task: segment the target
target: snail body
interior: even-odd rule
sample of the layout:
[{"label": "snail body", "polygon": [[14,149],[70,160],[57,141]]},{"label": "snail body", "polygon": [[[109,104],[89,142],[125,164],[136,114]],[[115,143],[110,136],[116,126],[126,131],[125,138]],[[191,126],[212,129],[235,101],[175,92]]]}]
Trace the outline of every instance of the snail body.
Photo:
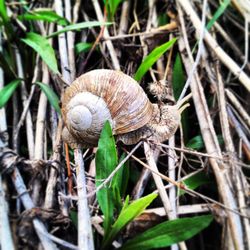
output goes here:
[{"label": "snail body", "polygon": [[136,81],[127,75],[119,71],[101,69],[94,70],[84,74],[75,80],[66,90],[62,99],[62,114],[65,125],[62,136],[64,141],[74,148],[78,145],[85,147],[92,147],[97,145],[99,137],[105,121],[109,120],[113,133],[116,137],[117,141],[121,141],[125,144],[134,144],[142,139],[147,138],[160,142],[165,140],[175,133],[178,127],[180,120],[180,114],[177,106],[169,106],[167,105],[159,106],[150,102],[144,91]]}]

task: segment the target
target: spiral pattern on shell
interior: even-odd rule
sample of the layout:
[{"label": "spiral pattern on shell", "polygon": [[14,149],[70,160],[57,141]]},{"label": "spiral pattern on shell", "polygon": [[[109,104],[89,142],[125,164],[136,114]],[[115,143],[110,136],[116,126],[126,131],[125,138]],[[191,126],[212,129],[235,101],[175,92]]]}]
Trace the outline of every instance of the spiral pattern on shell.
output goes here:
[{"label": "spiral pattern on shell", "polygon": [[148,99],[144,91],[135,80],[119,71],[101,69],[91,71],[77,78],[66,90],[62,100],[62,113],[64,121],[69,132],[74,138],[80,142],[82,141],[93,145],[97,144],[101,131],[106,120],[109,120],[114,134],[124,134],[140,128],[149,122],[152,117],[153,110],[153,106]]}]

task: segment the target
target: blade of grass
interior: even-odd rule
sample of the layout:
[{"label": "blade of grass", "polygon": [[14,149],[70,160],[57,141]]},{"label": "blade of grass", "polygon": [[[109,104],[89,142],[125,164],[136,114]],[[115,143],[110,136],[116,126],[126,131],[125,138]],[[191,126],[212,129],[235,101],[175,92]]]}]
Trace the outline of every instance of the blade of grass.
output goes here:
[{"label": "blade of grass", "polygon": [[220,2],[220,6],[216,11],[211,20],[207,23],[206,28],[209,30],[222,14],[223,14],[230,3],[230,0],[225,0],[222,2]]},{"label": "blade of grass", "polygon": [[136,81],[140,81],[141,79],[148,70],[169,48],[171,48],[176,41],[178,39],[174,38],[173,39],[162,45],[156,48],[146,57],[137,70],[134,76],[134,78]]},{"label": "blade of grass", "polygon": [[26,34],[26,38],[20,39],[29,46],[33,48],[41,57],[51,70],[55,73],[59,73],[56,59],[54,50],[46,38],[36,33],[30,32]]},{"label": "blade of grass", "polygon": [[[183,182],[187,188],[193,190],[202,185],[207,183],[212,182],[212,179],[208,177],[208,176],[205,172],[201,171],[203,172],[199,172],[185,180]],[[185,190],[180,190],[180,188],[178,194],[181,195],[182,195],[186,193]]]},{"label": "blade of grass", "polygon": [[176,100],[178,100],[179,97],[185,84],[185,77],[186,79],[184,72],[182,63],[181,58],[179,53],[178,53],[175,60],[173,70],[173,91],[175,99]]},{"label": "blade of grass", "polygon": [[10,77],[10,79],[16,78],[17,76],[15,72],[11,58],[9,55],[7,50],[6,50],[2,52],[0,52],[0,66],[3,70],[5,75],[9,77]]},{"label": "blade of grass", "polygon": [[115,238],[122,229],[131,221],[142,213],[147,206],[152,203],[152,202],[157,196],[157,194],[151,194],[137,200],[133,202],[129,205],[125,204],[126,208],[122,210],[114,224],[113,224],[111,229],[108,233],[107,237],[102,246],[102,249],[108,249]]},{"label": "blade of grass", "polygon": [[94,43],[81,42],[83,43],[77,43],[75,46],[75,50],[76,54],[80,54],[82,52],[86,52],[90,50],[92,48],[93,44]]},{"label": "blade of grass", "polygon": [[[201,135],[198,135],[196,136],[191,139],[190,139],[186,145],[187,148],[190,148],[196,150],[200,150],[204,148],[205,146],[203,139]],[[218,139],[220,145],[223,144],[223,139],[222,135],[217,135],[217,139]]]},{"label": "blade of grass", "polygon": [[106,0],[102,1],[104,2],[106,9],[108,13],[108,16],[109,20],[113,20],[114,16],[119,5],[123,0]]},{"label": "blade of grass", "polygon": [[21,79],[16,79],[12,81],[0,90],[0,108],[4,107],[5,105],[8,101],[21,81]]},{"label": "blade of grass", "polygon": [[50,102],[50,103],[55,109],[60,115],[61,113],[61,111],[59,105],[59,99],[58,97],[52,89],[46,84],[39,82],[35,82],[41,89],[47,97],[49,102]]},{"label": "blade of grass", "polygon": [[[208,31],[223,13],[224,13],[230,2],[230,0],[226,0],[220,4],[220,6],[216,11],[214,15],[211,19],[207,24],[206,27]],[[198,41],[197,41],[194,46],[192,50],[192,52],[196,51],[196,49],[198,45]]]},{"label": "blade of grass", "polygon": [[[116,152],[115,140],[113,136],[111,127],[108,121],[104,125],[103,129],[101,133],[100,138],[98,142],[98,149],[96,153],[96,159],[95,157],[96,165],[96,185],[97,187],[102,184],[102,181],[106,179],[110,175],[117,165],[118,163],[117,150]],[[104,229],[105,235],[110,229],[114,219],[115,202],[114,199],[115,199],[113,191],[112,182],[110,186],[106,186],[97,192],[97,199],[99,203],[101,209],[104,215]]]},{"label": "blade of grass", "polygon": [[17,17],[20,20],[24,20],[28,21],[39,20],[49,22],[54,22],[60,25],[64,26],[69,24],[69,21],[66,19],[56,14],[54,11],[46,9],[37,9],[24,14]]},{"label": "blade of grass", "polygon": [[[176,102],[178,100],[183,88],[185,85],[185,83],[186,77],[184,72],[182,63],[181,58],[179,53],[178,53],[175,60],[173,70],[173,91]],[[187,109],[182,112],[181,119],[182,126],[184,138],[184,142],[186,142],[190,133],[189,132],[188,112],[188,110]]]},{"label": "blade of grass", "polygon": [[4,0],[0,0],[0,15],[4,24],[5,24],[9,22],[9,18],[8,16],[6,7],[5,2]]},{"label": "blade of grass", "polygon": [[5,3],[7,1],[1,0],[0,1],[0,22],[1,26],[3,24],[4,26],[7,38],[7,41],[9,44],[10,47],[10,41],[12,41],[14,34],[12,26],[10,22],[10,17],[8,15],[7,9]]},{"label": "blade of grass", "polygon": [[164,222],[150,229],[136,237],[126,242],[121,249],[124,250],[128,250],[141,249],[145,250],[150,249],[157,249],[170,246],[173,244],[189,239],[201,231],[205,228],[209,226],[213,219],[212,215],[204,215],[202,216],[198,216],[191,218],[183,218]]},{"label": "blade of grass", "polygon": [[49,38],[50,38],[62,33],[64,33],[70,31],[80,31],[82,29],[93,27],[99,26],[110,25],[113,23],[107,22],[90,21],[88,22],[84,22],[71,25],[69,25],[58,31],[53,33],[46,37]]}]

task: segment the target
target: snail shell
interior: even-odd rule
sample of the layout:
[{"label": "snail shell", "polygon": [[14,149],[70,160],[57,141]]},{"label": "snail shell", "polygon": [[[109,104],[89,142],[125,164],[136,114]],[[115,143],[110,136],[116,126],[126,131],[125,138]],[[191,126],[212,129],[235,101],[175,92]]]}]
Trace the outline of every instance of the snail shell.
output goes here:
[{"label": "snail shell", "polygon": [[136,81],[127,75],[119,71],[101,69],[91,71],[77,78],[66,90],[62,100],[62,114],[66,127],[63,131],[63,139],[73,147],[79,144],[86,146],[96,146],[105,121],[109,120],[114,135],[121,135],[120,140],[129,142],[126,144],[132,144],[135,140],[130,143],[127,138],[123,140],[123,135],[126,135],[133,131],[139,131],[134,134],[138,137],[141,133],[140,128],[149,123],[156,109],[155,105],[150,102],[143,90]]}]

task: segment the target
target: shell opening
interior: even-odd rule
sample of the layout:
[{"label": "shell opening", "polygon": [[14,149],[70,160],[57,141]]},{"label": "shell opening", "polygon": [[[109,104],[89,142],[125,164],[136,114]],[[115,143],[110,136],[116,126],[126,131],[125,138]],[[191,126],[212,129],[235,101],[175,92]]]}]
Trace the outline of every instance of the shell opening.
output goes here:
[{"label": "shell opening", "polygon": [[78,105],[69,110],[67,117],[70,122],[72,127],[77,130],[80,131],[85,130],[91,127],[92,121],[92,115],[89,109],[86,107],[82,105]]}]

